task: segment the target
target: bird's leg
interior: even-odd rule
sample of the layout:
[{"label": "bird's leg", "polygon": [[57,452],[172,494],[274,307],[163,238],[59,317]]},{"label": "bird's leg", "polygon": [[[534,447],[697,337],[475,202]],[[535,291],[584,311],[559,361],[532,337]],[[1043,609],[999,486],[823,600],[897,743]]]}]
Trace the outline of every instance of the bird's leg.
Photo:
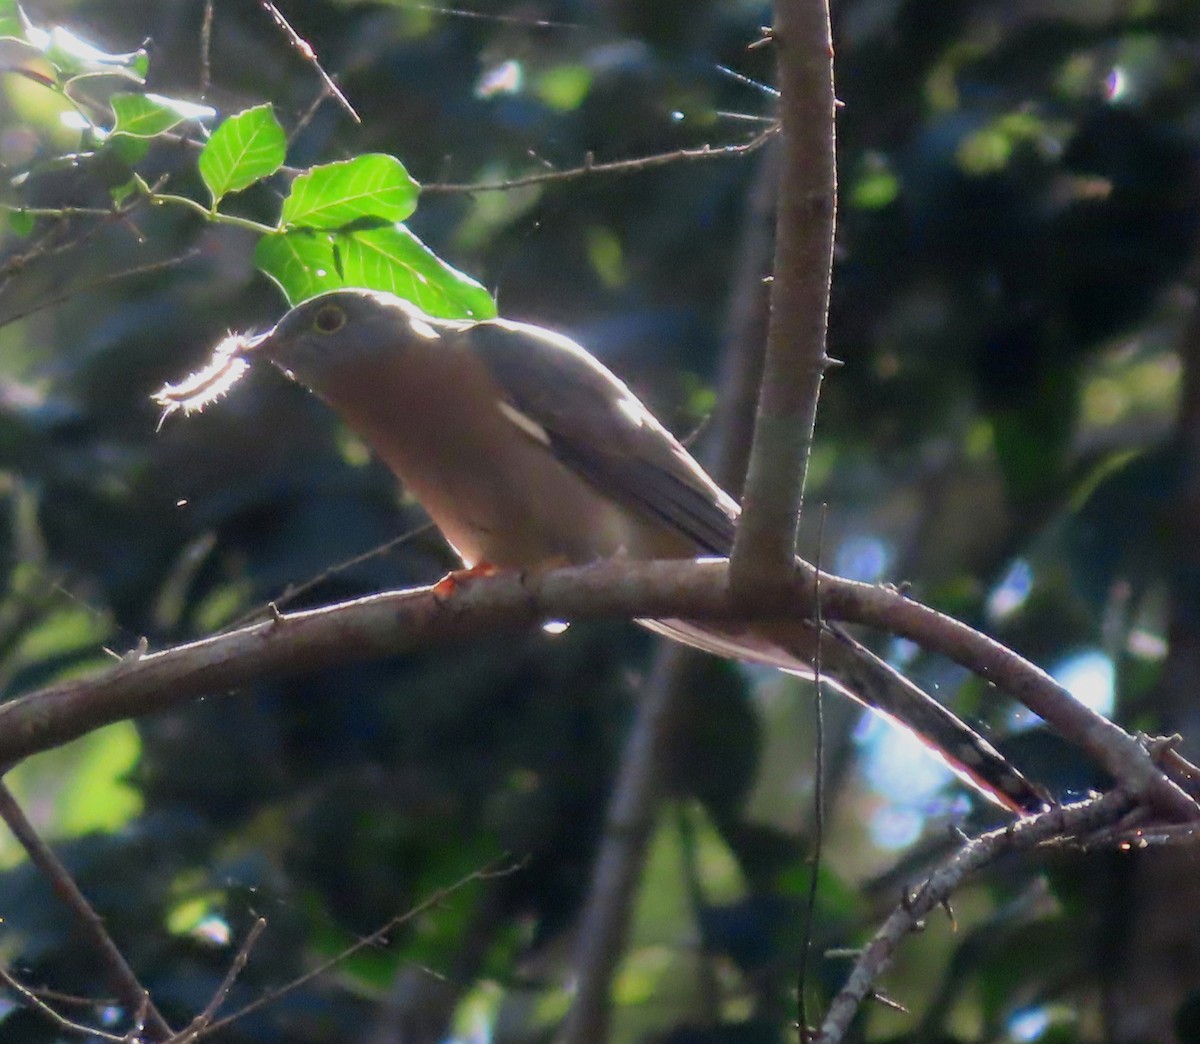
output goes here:
[{"label": "bird's leg", "polygon": [[485,561],[481,561],[469,566],[450,571],[433,586],[433,594],[438,598],[447,599],[454,595],[458,588],[476,579],[496,576],[505,571],[501,568]]}]

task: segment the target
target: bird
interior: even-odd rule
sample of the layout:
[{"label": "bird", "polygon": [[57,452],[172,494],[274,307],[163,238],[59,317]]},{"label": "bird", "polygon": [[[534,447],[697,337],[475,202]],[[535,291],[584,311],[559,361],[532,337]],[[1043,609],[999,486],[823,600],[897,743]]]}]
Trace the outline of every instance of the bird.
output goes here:
[{"label": "bird", "polygon": [[[366,289],[338,289],[317,295],[290,309],[270,331],[227,344],[226,355],[251,362],[262,357],[323,399],[367,445],[421,505],[468,570],[535,570],[623,557],[629,560],[727,557],[732,549],[740,506],[616,375],[574,340],[547,328],[500,318],[468,320],[433,317],[400,296]],[[1013,812],[1026,813],[1046,807],[1046,795],[968,725],[838,625],[821,624],[821,678],[913,732],[980,793]],[[813,677],[819,625],[807,620],[740,623],[678,620],[639,620],[653,631],[706,651]]]}]

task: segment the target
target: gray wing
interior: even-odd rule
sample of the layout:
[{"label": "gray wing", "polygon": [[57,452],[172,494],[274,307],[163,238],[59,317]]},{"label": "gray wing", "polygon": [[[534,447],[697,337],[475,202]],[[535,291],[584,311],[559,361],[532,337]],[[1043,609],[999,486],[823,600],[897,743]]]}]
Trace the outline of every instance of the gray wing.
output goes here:
[{"label": "gray wing", "polygon": [[661,521],[695,541],[698,554],[727,555],[732,547],[738,507],[632,393],[625,384],[572,340],[540,327],[502,320],[478,323],[465,330],[472,348],[486,363],[514,409],[544,432],[553,455],[606,495],[642,514]]},{"label": "gray wing", "polygon": [[[533,437],[543,437],[556,457],[612,498],[689,536],[700,554],[729,555],[739,509],[618,378],[568,338],[534,326],[495,319],[467,327],[464,332]],[[987,794],[1014,808],[1041,808],[1043,796],[963,722],[836,627],[823,651],[823,659],[841,689],[903,724],[944,754],[955,768]],[[813,631],[801,623],[785,634],[678,620],[640,620],[643,625],[682,642],[721,655],[759,662],[811,677],[808,649]]]}]

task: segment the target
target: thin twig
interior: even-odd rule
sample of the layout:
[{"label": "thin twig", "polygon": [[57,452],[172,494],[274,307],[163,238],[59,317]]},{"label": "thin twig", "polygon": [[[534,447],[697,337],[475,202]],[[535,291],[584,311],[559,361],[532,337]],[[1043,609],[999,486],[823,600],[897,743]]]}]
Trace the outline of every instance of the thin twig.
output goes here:
[{"label": "thin twig", "polygon": [[165,1040],[172,1036],[171,1028],[149,999],[149,995],[105,928],[103,921],[80,890],[72,877],[53,851],[42,839],[26,816],[7,785],[0,779],[0,816],[57,895],[71,911],[79,928],[101,960],[105,976],[120,998],[127,1012],[134,1013],[144,1004],[148,1023],[154,1039]]},{"label": "thin twig", "polygon": [[469,193],[495,191],[507,191],[534,185],[571,180],[590,175],[634,173],[680,162],[728,158],[746,155],[760,149],[776,135],[778,128],[773,125],[745,143],[717,146],[707,145],[629,159],[598,163],[594,162],[589,154],[582,165],[572,168],[528,175],[502,181],[470,183],[427,183],[422,185],[422,194]]},{"label": "thin twig", "polygon": [[273,615],[302,595],[336,575],[372,559],[387,553],[432,530],[434,526],[432,522],[427,522],[367,551],[356,555],[330,566],[299,584],[288,584],[282,593],[266,604],[251,610],[231,623],[226,630],[234,630],[254,620]]},{"label": "thin twig", "polygon": [[595,27],[584,24],[540,18],[475,11],[425,3],[405,2],[404,7],[449,17],[455,17],[467,20],[483,21],[495,24],[510,25],[539,29],[548,28],[595,31]]},{"label": "thin twig", "polygon": [[32,1009],[41,1014],[60,1029],[73,1034],[119,1044],[127,1041],[127,1037],[119,1036],[103,1030],[74,1021],[64,1016],[46,1003],[32,990],[17,980],[7,969],[0,965],[0,980],[22,999]]},{"label": "thin twig", "polygon": [[261,7],[268,13],[279,28],[287,37],[292,47],[314,68],[321,80],[326,94],[335,99],[355,123],[361,124],[361,119],[349,101],[333,79],[324,69],[311,45],[298,34],[271,0],[259,0]]},{"label": "thin twig", "polygon": [[836,186],[832,44],[827,0],[776,0],[774,39],[778,56],[782,142],[782,162],[776,226],[776,252],[766,357],[740,519],[731,558],[731,583],[735,596],[745,604],[766,605],[783,601],[794,568],[797,532],[821,382],[829,361],[825,353],[836,207]]},{"label": "thin twig", "polygon": [[85,284],[77,286],[66,292],[52,296],[13,314],[0,318],[0,328],[23,319],[64,302],[80,294],[95,291],[125,278],[156,273],[176,267],[189,261],[202,253],[202,248],[194,247],[177,256],[115,272]]},{"label": "thin twig", "polygon": [[212,1023],[216,1013],[224,1002],[237,979],[246,966],[251,952],[267,925],[266,918],[260,917],[255,921],[221,982],[203,1011],[195,1017],[189,1025],[176,1036],[171,1039],[170,1044],[192,1044],[201,1037]]},{"label": "thin twig", "polygon": [[119,1003],[117,999],[101,997],[97,998],[82,996],[44,987],[27,987],[30,993],[45,1002],[54,1002],[73,1007],[96,1008],[111,1007]]},{"label": "thin twig", "polygon": [[[0,267],[0,293],[6,288],[12,276],[24,270],[29,264],[60,253],[77,248],[90,240],[110,224],[126,222],[132,212],[148,200],[145,195],[137,194],[122,205],[109,208],[79,207],[44,208],[29,208],[0,203],[0,212],[27,214],[34,216],[47,216],[59,219],[65,228],[67,219],[77,216],[94,216],[103,219],[65,242],[49,243],[54,233],[48,235],[31,249],[8,258]],[[151,188],[153,192],[166,179],[162,179]]]},{"label": "thin twig", "polygon": [[813,659],[814,688],[815,743],[812,848],[812,865],[806,902],[806,913],[802,934],[800,964],[797,985],[797,1018],[799,1039],[804,1044],[810,1039],[806,993],[818,892],[820,867],[823,850],[825,819],[825,737],[824,694],[822,682],[822,658],[824,630],[822,611],[820,580],[826,518],[826,509],[822,506],[816,556],[816,583],[814,593],[814,621],[817,632],[816,651]]},{"label": "thin twig", "polygon": [[211,52],[214,17],[214,0],[205,0],[200,33],[200,76],[198,92],[201,100],[206,98],[211,83]]},{"label": "thin twig", "polygon": [[1029,848],[1047,841],[1065,841],[1080,838],[1118,819],[1135,806],[1135,800],[1126,792],[1117,790],[1103,796],[1067,806],[1060,806],[983,835],[969,842],[928,878],[915,895],[900,904],[884,923],[860,955],[844,986],[833,999],[815,1044],[841,1044],[861,1003],[874,992],[874,984],[891,965],[896,949],[903,938],[917,929],[923,918],[946,901],[968,874],[975,873],[1006,852]]},{"label": "thin twig", "polygon": [[717,955],[709,951],[704,936],[704,915],[708,905],[703,886],[701,862],[690,806],[682,802],[677,802],[675,816],[680,848],[681,872],[693,922],[697,929],[698,943],[696,951],[697,965],[694,989],[696,1012],[691,1021],[703,1027],[713,1027],[719,1022],[722,1005],[722,990],[716,967]]},{"label": "thin twig", "polygon": [[520,869],[521,864],[511,864],[496,868],[486,866],[473,871],[452,884],[436,891],[406,913],[396,916],[370,934],[359,939],[338,953],[283,986],[270,990],[231,1014],[209,1024],[195,1039],[206,1037],[291,993],[343,963],[364,949],[385,944],[392,932],[426,911],[435,907],[474,881],[484,881],[510,874]]},{"label": "thin twig", "polygon": [[304,130],[311,122],[324,102],[330,96],[323,90],[315,96],[302,113],[288,134],[288,143],[289,149],[296,141]]}]

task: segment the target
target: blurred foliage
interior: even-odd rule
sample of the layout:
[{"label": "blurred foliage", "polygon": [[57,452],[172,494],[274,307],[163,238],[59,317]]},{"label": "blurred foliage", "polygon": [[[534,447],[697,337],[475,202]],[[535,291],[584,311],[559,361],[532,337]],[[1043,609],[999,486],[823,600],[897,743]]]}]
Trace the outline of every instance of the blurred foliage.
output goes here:
[{"label": "blurred foliage", "polygon": [[[219,407],[156,433],[152,390],[196,366],[228,331],[267,327],[292,300],[356,263],[346,244],[447,288],[463,315],[501,311],[570,332],[627,378],[677,432],[694,431],[711,401],[747,193],[761,155],[473,193],[452,186],[752,137],[773,112],[770,94],[727,72],[770,83],[770,48],[747,49],[771,15],[763,2],[488,1],[455,11],[432,4],[315,0],[279,5],[362,116],[358,125],[322,94],[319,76],[257,4],[217,4],[205,56],[202,0],[30,0],[24,13],[0,0],[0,200],[12,218],[0,234],[0,682],[7,697],[97,666],[146,637],[153,649],[211,633],[316,578],[291,605],[312,605],[437,577],[452,558],[386,473],[317,401],[268,373],[251,373]],[[1183,471],[1172,421],[1200,209],[1200,9],[1190,0],[851,0],[835,5],[842,195],[830,351],[847,363],[825,384],[813,501],[831,502],[822,560],[870,579],[911,580],[917,593],[1055,670],[1099,652],[1115,672],[1115,714],[1148,729],[1186,727],[1158,702],[1170,607],[1181,589],[1176,511]],[[472,882],[332,973],[219,1032],[221,1041],[368,1041],[408,1018],[432,1039],[544,1041],[566,1008],[571,936],[651,642],[634,627],[611,624],[472,645],[272,682],[100,733],[22,764],[9,777],[174,1025],[203,1008],[256,915],[270,924],[224,1009],[232,1011],[484,865],[518,863],[515,872]],[[617,990],[616,1039],[705,1044],[789,1040],[812,846],[812,702],[797,683],[705,660],[669,751],[672,804],[656,833]],[[1067,1041],[1102,1037],[1098,983],[1122,921],[1105,915],[1124,861],[1058,853],[1001,867],[957,898],[958,934],[938,922],[907,946],[885,987],[914,1014],[871,1009],[862,1030],[869,1039]],[[829,811],[807,989],[819,1006],[847,969],[826,947],[855,945],[946,844],[946,822],[976,826],[943,782],[917,787],[929,764],[854,738],[850,709],[829,697]],[[46,886],[7,838],[0,845],[0,956],[24,982],[97,997],[97,966]],[[947,666],[895,648],[908,672],[1002,735],[1013,708]],[[1099,782],[1080,758],[1035,729],[1011,738],[1022,768],[1067,795]],[[0,1042],[58,1039],[36,1016],[3,1008]],[[355,558],[407,532],[412,538],[364,561]],[[151,190],[197,205],[149,205]],[[1180,1006],[1178,1025],[1194,1025],[1195,999]],[[239,166],[264,135],[262,164]],[[361,257],[352,282],[381,270]],[[351,206],[364,177],[371,205]]]}]

